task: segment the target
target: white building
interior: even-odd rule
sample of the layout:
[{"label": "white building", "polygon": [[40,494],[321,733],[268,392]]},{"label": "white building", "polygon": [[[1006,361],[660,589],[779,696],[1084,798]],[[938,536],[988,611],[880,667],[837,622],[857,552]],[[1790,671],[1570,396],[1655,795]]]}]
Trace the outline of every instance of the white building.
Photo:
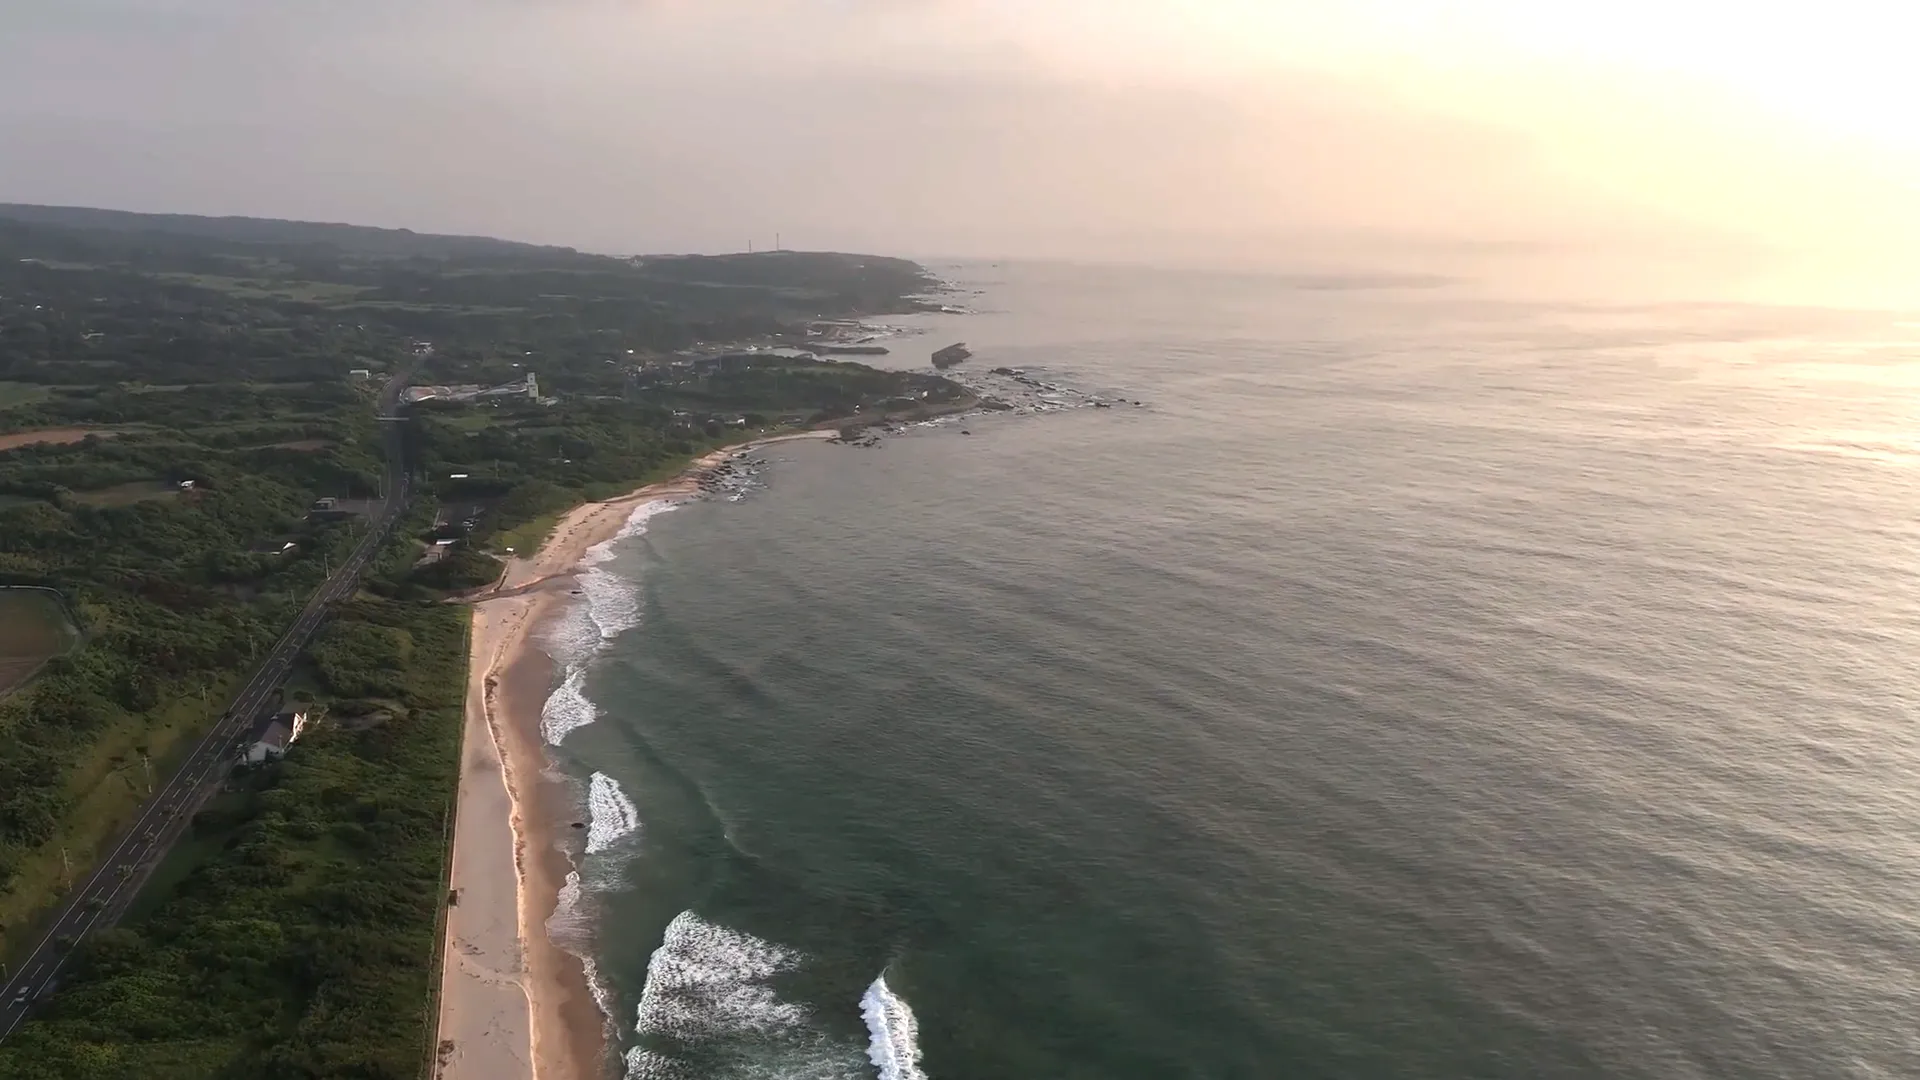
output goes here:
[{"label": "white building", "polygon": [[243,764],[258,765],[280,759],[303,731],[309,718],[306,712],[282,713],[268,718],[251,733],[243,747],[240,756]]}]

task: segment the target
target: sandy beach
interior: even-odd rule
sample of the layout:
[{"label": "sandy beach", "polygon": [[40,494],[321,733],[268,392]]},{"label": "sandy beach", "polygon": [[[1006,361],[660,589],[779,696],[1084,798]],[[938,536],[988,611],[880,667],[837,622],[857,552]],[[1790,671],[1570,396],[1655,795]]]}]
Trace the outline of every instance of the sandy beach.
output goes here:
[{"label": "sandy beach", "polygon": [[540,729],[541,712],[553,682],[553,665],[538,643],[537,628],[564,608],[573,574],[590,548],[616,536],[637,508],[650,502],[696,496],[701,480],[734,455],[773,442],[831,436],[831,432],[805,432],[750,442],[708,454],[671,481],[649,485],[616,499],[580,505],[563,517],[533,557],[510,559],[500,582],[473,599],[469,677],[459,801],[450,875],[455,902],[449,910],[441,993],[438,1077],[449,1080],[583,1080],[608,1075],[605,1026],[579,959],[551,943],[545,929],[571,866],[561,840],[576,811],[572,794],[546,774],[549,764]]}]

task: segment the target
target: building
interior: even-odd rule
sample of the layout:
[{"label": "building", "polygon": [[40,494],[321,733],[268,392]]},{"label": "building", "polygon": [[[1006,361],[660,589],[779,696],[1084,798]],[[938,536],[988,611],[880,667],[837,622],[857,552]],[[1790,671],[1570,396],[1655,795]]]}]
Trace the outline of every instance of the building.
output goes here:
[{"label": "building", "polygon": [[372,377],[372,373],[370,369],[362,368],[352,369],[349,373],[350,377],[355,381],[369,381]]},{"label": "building", "polygon": [[409,386],[402,395],[410,403],[433,400],[463,402],[484,398],[523,396],[533,400],[540,399],[537,376],[529,371],[523,380],[492,387],[485,387],[477,384]]},{"label": "building", "polygon": [[262,718],[248,734],[242,744],[239,756],[243,764],[258,765],[281,759],[303,731],[308,721],[308,714],[304,712],[288,712]]}]

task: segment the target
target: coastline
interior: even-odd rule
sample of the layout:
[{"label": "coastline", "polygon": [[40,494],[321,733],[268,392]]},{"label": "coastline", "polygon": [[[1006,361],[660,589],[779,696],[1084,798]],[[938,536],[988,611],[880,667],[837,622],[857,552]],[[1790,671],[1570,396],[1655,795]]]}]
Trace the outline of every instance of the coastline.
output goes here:
[{"label": "coastline", "polygon": [[435,1077],[445,1080],[587,1080],[607,1075],[606,1025],[580,959],[551,942],[546,928],[573,865],[560,840],[575,809],[573,793],[551,777],[540,721],[556,667],[539,643],[539,629],[566,609],[571,577],[594,546],[616,538],[636,511],[650,503],[698,496],[700,482],[733,456],[776,442],[832,437],[831,431],[809,431],[746,441],[711,452],[693,462],[674,479],[647,485],[612,500],[581,504],[564,515],[533,556],[509,559],[500,581],[470,598],[472,630],[458,809],[451,858],[450,887],[456,900],[448,909]]}]

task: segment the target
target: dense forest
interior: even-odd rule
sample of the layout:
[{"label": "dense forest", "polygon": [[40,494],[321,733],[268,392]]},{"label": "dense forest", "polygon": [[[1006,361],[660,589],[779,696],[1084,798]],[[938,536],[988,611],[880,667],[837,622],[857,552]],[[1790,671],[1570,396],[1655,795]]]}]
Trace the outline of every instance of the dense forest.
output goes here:
[{"label": "dense forest", "polygon": [[445,847],[456,783],[465,655],[464,619],[458,607],[363,599],[339,609],[315,649],[319,692],[336,699],[331,722],[317,726],[284,760],[236,774],[227,791],[202,811],[131,919],[84,942],[61,990],[48,999],[37,1018],[0,1046],[0,1074],[13,1079],[138,1077],[147,1080],[278,1077],[414,1077],[428,1053],[430,992]]},{"label": "dense forest", "polygon": [[324,717],[283,762],[243,774],[199,818],[118,928],[80,943],[59,988],[0,1049],[0,1075],[26,1077],[409,1076],[419,1074],[446,815],[456,767],[464,621],[445,595],[490,580],[506,542],[529,543],[560,509],[675,471],[691,456],[763,430],[965,408],[974,400],[943,377],[824,361],[793,350],[744,352],[722,344],[794,345],[835,331],[821,320],[918,309],[931,282],[911,262],[826,254],[620,259],[507,242],[340,226],[0,205],[0,585],[48,586],[63,596],[78,643],[0,699],[0,962],[18,958],[37,920],[139,807],[146,769],[161,770],[214,721],[254,663],[365,531],[385,469],[376,401],[384,383],[504,385],[537,374],[539,393],[420,403],[404,428],[417,501],[355,599],[339,607],[308,648],[286,692]]}]

